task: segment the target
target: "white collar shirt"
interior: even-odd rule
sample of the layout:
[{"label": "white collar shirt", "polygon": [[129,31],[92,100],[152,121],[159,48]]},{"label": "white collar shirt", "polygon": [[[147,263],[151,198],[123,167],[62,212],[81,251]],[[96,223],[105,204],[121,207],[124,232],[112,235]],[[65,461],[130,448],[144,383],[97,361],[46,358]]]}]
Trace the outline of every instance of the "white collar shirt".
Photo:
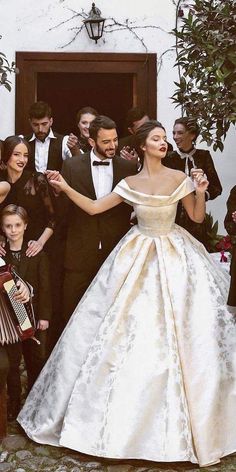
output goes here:
[{"label": "white collar shirt", "polygon": [[106,159],[102,162],[109,162],[109,166],[101,166],[103,165],[94,166],[93,163],[95,161],[102,161],[95,154],[93,150],[91,150],[90,155],[92,179],[97,199],[98,198],[102,198],[108,194],[112,191],[113,179],[113,164],[112,159]]},{"label": "white collar shirt", "polygon": [[[48,157],[50,142],[51,139],[57,139],[52,130],[51,128],[50,131],[48,135],[43,142],[37,139],[34,133],[33,134],[29,141],[30,142],[35,140],[35,167],[38,172],[42,172],[42,173],[46,171],[48,162]],[[69,157],[71,157],[71,154],[69,149],[66,143],[67,143],[66,135],[63,139],[62,144],[62,158],[63,160]]]},{"label": "white collar shirt", "polygon": [[30,142],[35,140],[35,167],[38,172],[42,172],[46,171],[47,167],[48,160],[48,156],[50,141],[52,139],[56,139],[53,133],[52,129],[50,129],[50,131],[48,135],[43,142],[37,139],[34,133],[33,134],[30,140],[29,139]]}]

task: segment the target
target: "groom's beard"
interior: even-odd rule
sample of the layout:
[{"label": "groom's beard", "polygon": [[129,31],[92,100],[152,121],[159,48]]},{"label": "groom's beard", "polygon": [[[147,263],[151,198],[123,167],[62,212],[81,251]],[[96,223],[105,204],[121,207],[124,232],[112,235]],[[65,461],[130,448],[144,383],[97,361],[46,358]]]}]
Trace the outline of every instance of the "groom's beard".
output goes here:
[{"label": "groom's beard", "polygon": [[97,143],[95,149],[95,150],[98,155],[103,157],[104,158],[112,159],[115,155],[116,153],[117,147],[116,145],[115,149],[113,148],[108,148],[105,150],[101,148]]}]

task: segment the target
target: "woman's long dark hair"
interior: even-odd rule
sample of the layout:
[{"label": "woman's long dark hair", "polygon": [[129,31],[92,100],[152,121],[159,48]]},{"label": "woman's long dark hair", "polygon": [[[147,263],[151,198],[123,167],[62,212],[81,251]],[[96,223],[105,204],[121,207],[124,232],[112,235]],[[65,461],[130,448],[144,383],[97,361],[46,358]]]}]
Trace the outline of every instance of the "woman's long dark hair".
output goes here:
[{"label": "woman's long dark hair", "polygon": [[163,125],[158,121],[154,120],[149,120],[139,127],[136,132],[135,137],[135,147],[138,153],[140,160],[141,165],[139,170],[141,170],[143,166],[144,154],[143,150],[142,150],[141,146],[145,145],[146,140],[152,130],[156,128],[160,128],[164,130],[165,132],[165,129]]},{"label": "woman's long dark hair", "polygon": [[2,161],[6,164],[11,156],[14,150],[14,149],[17,145],[22,143],[23,144],[26,146],[29,153],[30,155],[30,147],[28,142],[23,138],[16,135],[11,136],[7,137],[3,143],[2,157]]}]

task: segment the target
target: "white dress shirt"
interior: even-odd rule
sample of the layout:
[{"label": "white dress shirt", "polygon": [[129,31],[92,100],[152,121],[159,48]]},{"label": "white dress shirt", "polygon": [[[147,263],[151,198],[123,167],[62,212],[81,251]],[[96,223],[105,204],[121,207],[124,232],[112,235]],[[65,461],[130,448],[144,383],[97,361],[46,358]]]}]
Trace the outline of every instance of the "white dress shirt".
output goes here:
[{"label": "white dress shirt", "polygon": [[[54,134],[51,128],[50,131],[48,135],[43,142],[37,139],[34,133],[33,134],[30,140],[29,139],[30,142],[35,140],[35,167],[38,172],[42,172],[46,171],[48,162],[48,156],[50,141],[52,139],[57,139]],[[71,157],[71,154],[69,149],[67,145],[67,139],[65,135],[62,142],[62,159],[64,160],[69,157]]]},{"label": "white dress shirt", "polygon": [[[93,183],[97,199],[103,197],[107,195],[112,191],[113,177],[113,164],[112,159],[104,159],[103,162],[109,162],[109,166],[94,166],[93,163],[95,161],[101,161],[100,157],[97,157],[92,149],[90,153],[91,170]],[[102,249],[102,244],[100,240],[99,245],[99,249]]]},{"label": "white dress shirt", "polygon": [[91,170],[93,182],[95,190],[96,196],[98,198],[104,197],[112,191],[113,177],[113,166],[112,159],[106,159],[102,161],[104,162],[109,162],[109,166],[93,166],[93,162],[96,161],[101,161],[95,154],[93,150],[92,149],[90,153],[91,161]]}]

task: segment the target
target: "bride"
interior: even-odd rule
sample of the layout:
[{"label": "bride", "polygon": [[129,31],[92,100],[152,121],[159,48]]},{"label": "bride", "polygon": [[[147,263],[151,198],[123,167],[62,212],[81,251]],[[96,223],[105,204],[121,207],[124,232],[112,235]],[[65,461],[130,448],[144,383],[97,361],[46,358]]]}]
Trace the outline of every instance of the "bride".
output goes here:
[{"label": "bride", "polygon": [[133,206],[138,222],[123,238],[106,260],[80,302],[28,397],[18,419],[28,435],[37,442],[70,448],[90,455],[114,458],[132,458],[156,461],[189,461],[204,466],[219,462],[220,458],[236,451],[236,429],[235,348],[236,330],[234,321],[226,306],[229,277],[215,265],[203,246],[185,230],[174,223],[178,201],[181,200],[190,218],[197,222],[203,221],[205,213],[205,192],[209,183],[201,172],[194,170],[194,182],[182,172],[166,168],[161,162],[167,151],[165,131],[160,122],[148,121],[137,132],[137,141],[144,154],[144,164],[140,173],[122,180],[109,195],[95,202],[71,189],[59,173],[50,170],[47,176],[56,190],[65,192],[73,202],[91,215],[105,211],[123,201]]}]

